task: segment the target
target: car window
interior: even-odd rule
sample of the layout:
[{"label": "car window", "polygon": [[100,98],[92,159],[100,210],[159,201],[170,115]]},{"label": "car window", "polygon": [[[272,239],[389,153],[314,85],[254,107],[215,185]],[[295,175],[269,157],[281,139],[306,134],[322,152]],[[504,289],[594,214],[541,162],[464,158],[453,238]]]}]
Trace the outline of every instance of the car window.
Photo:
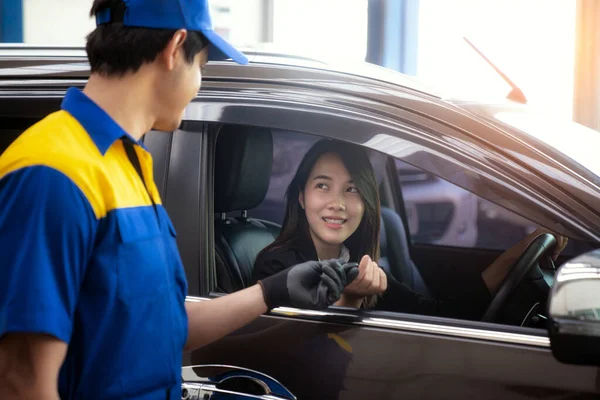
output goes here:
[{"label": "car window", "polygon": [[[512,246],[537,227],[535,224],[488,202],[478,196],[424,170],[396,161],[396,169],[402,190],[410,235],[414,244],[440,245],[471,249],[488,249],[503,250]],[[272,171],[267,192],[259,205],[246,211],[249,219],[240,216],[240,211],[233,212],[225,219],[220,213],[215,220],[215,271],[217,291],[228,293],[242,289],[252,282],[252,270],[256,257],[277,235],[278,229],[266,221],[282,226],[284,216],[285,192],[305,154],[320,137],[291,131],[271,130],[273,141]],[[402,282],[417,293],[436,299],[452,298],[464,290],[462,282],[472,283],[473,295],[469,302],[474,308],[451,302],[457,308],[447,314],[441,308],[432,315],[453,315],[459,318],[466,318],[484,311],[476,308],[487,303],[488,291],[476,289],[483,287],[480,277],[482,268],[493,262],[495,255],[491,252],[448,252],[443,248],[410,249],[410,245],[403,237],[401,216],[393,214],[388,206],[383,221],[379,262],[392,282]],[[500,322],[512,325],[522,323],[536,302],[526,298]],[[387,304],[377,311],[420,313],[429,315],[428,305],[412,307],[410,301],[401,305]],[[369,154],[377,176],[381,177],[386,171],[386,163],[391,157],[373,151]],[[393,185],[384,185],[388,201]],[[394,284],[396,294],[404,292]]]},{"label": "car window", "polygon": [[[537,227],[534,223],[516,214],[479,197],[472,193],[423,170],[396,159],[396,165],[405,203],[410,233],[414,243],[503,250],[509,248]],[[268,191],[262,203],[257,207],[247,212],[250,217],[269,221],[281,225],[284,217],[284,205],[285,191],[304,155],[320,137],[291,131],[273,130],[273,167]],[[371,158],[380,181],[384,168],[385,157],[377,157],[378,153],[372,153]]]},{"label": "car window", "polygon": [[431,244],[471,248],[506,249],[537,228],[534,223],[514,213],[485,200],[470,192],[421,169],[396,159],[396,168],[403,194],[412,242],[420,244]]}]

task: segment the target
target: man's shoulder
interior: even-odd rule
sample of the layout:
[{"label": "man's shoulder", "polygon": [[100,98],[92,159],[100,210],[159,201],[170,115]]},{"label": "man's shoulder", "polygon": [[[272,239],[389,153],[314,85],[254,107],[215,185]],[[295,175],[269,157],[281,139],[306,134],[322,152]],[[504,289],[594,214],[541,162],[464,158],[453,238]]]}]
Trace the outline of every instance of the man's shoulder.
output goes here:
[{"label": "man's shoulder", "polygon": [[93,154],[99,154],[92,140],[84,129],[70,114],[62,110],[52,113],[23,132],[5,151],[0,157],[0,176],[20,167],[38,164],[61,168],[67,168],[74,163],[83,162],[87,164],[94,159]]},{"label": "man's shoulder", "polygon": [[102,156],[87,133],[70,114],[64,111],[58,111],[49,115],[26,130],[0,155],[0,180],[13,173],[32,168],[44,167],[52,169],[62,174],[81,190],[88,199],[98,214],[102,214],[101,186],[106,179],[102,164]]}]

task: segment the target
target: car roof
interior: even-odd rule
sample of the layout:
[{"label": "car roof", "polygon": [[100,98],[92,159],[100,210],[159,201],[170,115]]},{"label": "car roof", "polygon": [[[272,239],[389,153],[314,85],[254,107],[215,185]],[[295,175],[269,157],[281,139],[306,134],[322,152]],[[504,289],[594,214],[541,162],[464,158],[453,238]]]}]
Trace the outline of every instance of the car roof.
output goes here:
[{"label": "car roof", "polygon": [[[600,190],[600,165],[595,169],[596,160],[579,156],[576,149],[566,157],[555,134],[549,145],[543,127],[528,131],[533,122],[526,119],[524,126],[507,123],[513,120],[523,121],[522,115],[531,120],[528,106],[504,100],[493,103],[471,102],[454,99],[424,85],[415,79],[392,70],[366,63],[325,60],[267,50],[243,48],[250,61],[249,66],[242,66],[230,61],[210,62],[204,70],[203,89],[198,96],[210,96],[211,91],[222,91],[223,87],[251,96],[253,91],[272,100],[275,92],[278,99],[289,102],[318,102],[322,105],[340,107],[377,118],[402,120],[412,115],[426,128],[431,124],[447,126],[451,132],[446,133],[443,140],[452,141],[465,135],[479,142],[481,147],[492,149],[500,155],[494,161],[501,162],[502,157],[511,157],[545,179],[550,180],[570,192],[575,181],[585,194],[577,193],[577,197],[586,203],[596,204]],[[0,93],[18,93],[19,89],[60,88],[75,85],[84,85],[89,75],[89,64],[83,47],[14,45],[1,44],[0,49]],[[571,135],[565,135],[564,140],[572,140]],[[497,115],[507,116],[503,122]],[[556,178],[559,171],[564,178]],[[572,134],[577,134],[580,130],[574,129]],[[516,168],[515,174],[522,173]]]},{"label": "car roof", "polygon": [[[13,77],[31,77],[43,75],[49,76],[76,77],[84,76],[89,73],[89,67],[84,47],[77,46],[52,46],[0,43],[0,78]],[[270,50],[260,50],[253,48],[241,48],[248,58],[250,63],[272,64],[308,68],[325,71],[330,71],[368,78],[384,83],[389,83],[438,97],[442,97],[441,93],[410,76],[398,73],[389,69],[365,62],[349,62],[332,59],[327,60],[308,57],[291,53],[286,53]],[[234,64],[230,59],[218,63]],[[53,65],[52,69],[44,68]]]}]

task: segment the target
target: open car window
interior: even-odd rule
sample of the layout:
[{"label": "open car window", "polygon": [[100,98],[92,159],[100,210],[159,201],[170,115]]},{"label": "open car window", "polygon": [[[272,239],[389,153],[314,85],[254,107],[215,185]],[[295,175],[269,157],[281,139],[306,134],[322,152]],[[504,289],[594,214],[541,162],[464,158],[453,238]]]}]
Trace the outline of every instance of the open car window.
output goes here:
[{"label": "open car window", "polygon": [[[409,306],[401,300],[376,311],[404,313],[460,319],[471,319],[485,310],[470,310],[472,305],[484,307],[491,300],[480,273],[493,263],[502,252],[511,247],[536,229],[538,225],[439,176],[439,170],[425,170],[393,157],[395,170],[389,168],[390,155],[367,147],[370,159],[381,188],[386,187],[403,200],[396,203],[405,205],[405,211],[382,205],[379,266],[384,269],[389,279],[404,284],[415,293],[426,297],[428,302],[455,298],[463,293],[473,293],[468,302],[454,304],[452,310],[443,311]],[[286,191],[302,159],[313,144],[322,137],[292,131],[225,125],[220,132],[225,131],[223,142],[217,136],[217,152],[220,156],[214,168],[230,172],[218,174],[226,182],[247,182],[256,178],[255,192],[250,195],[254,199],[258,192],[266,194],[259,203],[243,210],[239,208],[247,196],[234,189],[237,211],[215,213],[215,254],[217,290],[228,293],[242,289],[252,284],[254,264],[259,253],[275,240],[281,230],[284,217]],[[520,327],[535,308],[544,303],[549,286],[539,287],[539,282],[531,281],[522,286],[499,323]],[[272,158],[265,157],[258,163],[254,157],[231,160],[230,155],[244,152],[228,148],[232,136],[238,135],[241,145],[255,152],[272,152]],[[591,248],[584,242],[573,240],[562,255],[578,255]],[[232,199],[219,193],[216,197],[225,203],[215,204],[215,210],[221,210]],[[401,191],[387,180],[398,179]],[[269,173],[268,187],[261,176]],[[229,188],[230,184],[220,184],[221,188]],[[528,321],[525,326],[538,327]],[[252,177],[246,173],[253,167]],[[457,169],[455,177],[462,179]],[[499,204],[503,200],[498,192]],[[271,169],[264,167],[271,162]]]}]

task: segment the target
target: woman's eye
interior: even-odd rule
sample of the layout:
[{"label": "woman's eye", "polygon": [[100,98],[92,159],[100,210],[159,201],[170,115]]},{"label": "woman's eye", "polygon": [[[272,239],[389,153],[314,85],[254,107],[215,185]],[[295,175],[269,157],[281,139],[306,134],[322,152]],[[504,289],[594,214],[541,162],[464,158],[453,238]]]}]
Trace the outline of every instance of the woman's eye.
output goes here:
[{"label": "woman's eye", "polygon": [[348,190],[348,192],[353,193],[359,193],[358,189],[355,187],[350,187],[346,190]]},{"label": "woman's eye", "polygon": [[324,183],[318,183],[316,186],[316,188],[321,189],[328,189],[328,186]]}]

